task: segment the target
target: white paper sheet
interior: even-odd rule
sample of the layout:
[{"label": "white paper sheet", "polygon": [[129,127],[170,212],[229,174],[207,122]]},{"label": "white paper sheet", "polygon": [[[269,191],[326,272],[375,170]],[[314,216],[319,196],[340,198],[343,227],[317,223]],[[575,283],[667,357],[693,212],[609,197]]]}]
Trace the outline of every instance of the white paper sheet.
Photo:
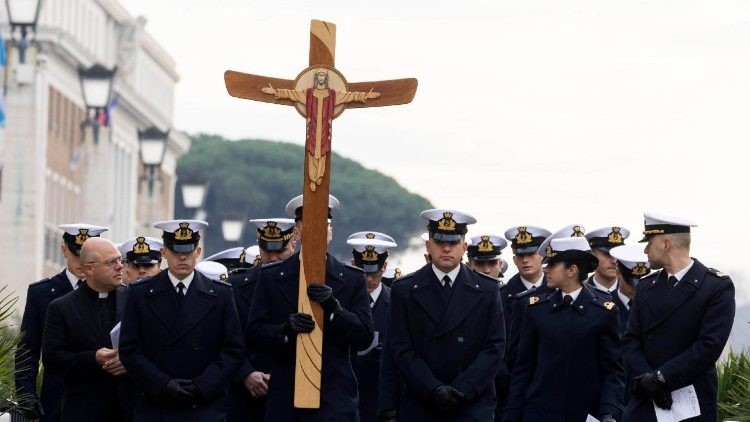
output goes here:
[{"label": "white paper sheet", "polygon": [[654,406],[657,422],[678,422],[683,420],[701,415],[700,408],[696,392],[693,385],[688,386],[671,392],[673,403],[670,410],[665,410],[660,408],[654,404]]},{"label": "white paper sheet", "polygon": [[378,346],[379,338],[379,332],[375,331],[372,343],[364,350],[357,352],[357,355],[360,356],[366,355],[368,353]]},{"label": "white paper sheet", "polygon": [[596,418],[589,414],[586,419],[585,422],[600,422],[599,419]]},{"label": "white paper sheet", "polygon": [[121,324],[119,321],[113,328],[110,333],[111,340],[113,349],[118,349],[119,345],[120,330]]}]

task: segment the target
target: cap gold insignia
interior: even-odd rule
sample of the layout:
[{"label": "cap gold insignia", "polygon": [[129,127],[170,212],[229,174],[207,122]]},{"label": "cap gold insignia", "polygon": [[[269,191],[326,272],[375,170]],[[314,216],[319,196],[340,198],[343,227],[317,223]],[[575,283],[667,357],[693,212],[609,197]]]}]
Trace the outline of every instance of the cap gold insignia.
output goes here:
[{"label": "cap gold insignia", "polygon": [[539,301],[539,298],[535,296],[531,296],[533,297],[529,298],[529,304],[532,305],[533,305]]},{"label": "cap gold insignia", "polygon": [[151,251],[149,246],[145,241],[145,237],[136,237],[136,242],[133,247],[133,252],[136,254],[147,254]]},{"label": "cap gold insignia", "polygon": [[456,221],[452,217],[453,213],[449,212],[444,212],[442,219],[438,220],[438,230],[449,231],[455,231],[456,227]]},{"label": "cap gold insignia", "polygon": [[91,237],[88,233],[88,229],[81,228],[83,229],[79,229],[79,233],[75,238],[75,243],[80,246],[88,239]]},{"label": "cap gold insignia", "polygon": [[262,240],[268,240],[272,241],[277,240],[281,237],[281,229],[277,227],[277,222],[273,221],[268,221],[266,225],[263,229],[263,232],[261,236]]},{"label": "cap gold insignia", "polygon": [[374,250],[374,246],[367,246],[365,250],[366,251],[363,251],[361,255],[362,257],[362,261],[371,262],[376,262],[378,259],[378,255],[376,251]]},{"label": "cap gold insignia", "polygon": [[646,274],[648,273],[648,267],[647,269],[644,262],[638,262],[635,267],[631,270],[631,272],[634,276],[641,277]]},{"label": "cap gold insignia", "polygon": [[373,233],[367,233],[366,236],[367,239],[375,239],[375,234]]},{"label": "cap gold insignia", "polygon": [[253,263],[253,265],[258,265],[262,264],[261,257],[260,255],[257,255],[254,260]]},{"label": "cap gold insignia", "polygon": [[394,276],[397,278],[402,276],[402,272],[401,272],[400,268],[396,268],[394,272]]},{"label": "cap gold insignia", "polygon": [[239,258],[239,262],[244,264],[246,256],[246,252],[247,251],[243,250],[240,255]]},{"label": "cap gold insignia", "polygon": [[527,244],[532,242],[533,240],[533,236],[532,234],[528,232],[526,227],[520,227],[519,226],[517,235],[515,237],[516,244],[521,245]]},{"label": "cap gold insignia", "polygon": [[608,301],[603,304],[603,306],[608,310],[612,310],[615,306],[614,302]]},{"label": "cap gold insignia", "polygon": [[481,242],[478,244],[477,251],[486,253],[487,252],[492,252],[493,250],[494,245],[493,244],[490,240],[490,236],[481,236]]},{"label": "cap gold insignia", "polygon": [[621,231],[620,227],[612,227],[612,232],[609,233],[608,238],[608,243],[613,244],[622,244],[624,241],[622,234],[619,232]]},{"label": "cap gold insignia", "polygon": [[547,257],[549,257],[550,258],[555,256],[556,254],[556,252],[552,249],[551,245],[548,245],[545,252]]},{"label": "cap gold insignia", "polygon": [[580,226],[574,226],[573,228],[573,232],[571,236],[572,237],[584,237],[584,234]]},{"label": "cap gold insignia", "polygon": [[226,282],[228,278],[226,274],[220,274],[220,281],[225,282]]},{"label": "cap gold insignia", "polygon": [[174,231],[174,239],[181,241],[187,241],[192,240],[193,236],[193,231],[189,227],[189,223],[185,222],[181,222],[178,229]]}]

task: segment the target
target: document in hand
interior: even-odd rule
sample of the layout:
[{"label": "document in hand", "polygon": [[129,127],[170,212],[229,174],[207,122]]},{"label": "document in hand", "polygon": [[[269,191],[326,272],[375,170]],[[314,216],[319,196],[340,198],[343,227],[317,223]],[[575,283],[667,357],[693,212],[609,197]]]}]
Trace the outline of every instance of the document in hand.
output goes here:
[{"label": "document in hand", "polygon": [[596,418],[589,414],[586,419],[585,422],[600,422],[599,419]]},{"label": "document in hand", "polygon": [[357,352],[357,356],[363,356],[367,354],[377,347],[379,343],[379,332],[375,331],[372,343],[364,350]]},{"label": "document in hand", "polygon": [[655,405],[654,406],[657,422],[678,422],[683,420],[701,415],[700,408],[696,392],[693,385],[688,386],[671,392],[673,403],[671,409],[667,410],[662,409]]},{"label": "document in hand", "polygon": [[113,328],[110,333],[111,340],[112,344],[112,348],[116,350],[119,348],[119,344],[120,330],[121,324],[119,321]]}]

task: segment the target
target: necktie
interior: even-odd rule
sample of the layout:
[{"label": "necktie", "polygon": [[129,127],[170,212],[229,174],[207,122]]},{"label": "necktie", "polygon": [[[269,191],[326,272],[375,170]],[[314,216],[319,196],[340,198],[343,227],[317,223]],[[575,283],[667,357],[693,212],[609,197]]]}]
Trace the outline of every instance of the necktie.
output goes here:
[{"label": "necktie", "polygon": [[563,299],[563,307],[568,307],[572,305],[573,300],[572,296],[568,295],[565,295]]},{"label": "necktie", "polygon": [[629,301],[628,299],[627,306],[629,310],[632,305],[632,299],[630,299]]},{"label": "necktie", "polygon": [[678,282],[678,279],[674,276],[669,276],[668,281],[668,286],[670,289],[674,287]]},{"label": "necktie", "polygon": [[451,287],[451,280],[449,276],[447,275],[445,275],[442,279],[443,283],[443,287],[442,285],[444,291],[450,291]]},{"label": "necktie", "polygon": [[185,285],[181,282],[180,281],[177,285],[177,290],[178,288],[177,295],[178,303],[181,308],[185,297],[184,288],[185,290]]},{"label": "necktie", "polygon": [[79,279],[76,283],[76,284],[75,288],[77,289],[78,288],[82,285],[83,281],[84,280]]},{"label": "necktie", "polygon": [[374,301],[375,302],[373,298],[371,297],[373,296],[369,296],[369,301],[371,309],[374,305]]}]

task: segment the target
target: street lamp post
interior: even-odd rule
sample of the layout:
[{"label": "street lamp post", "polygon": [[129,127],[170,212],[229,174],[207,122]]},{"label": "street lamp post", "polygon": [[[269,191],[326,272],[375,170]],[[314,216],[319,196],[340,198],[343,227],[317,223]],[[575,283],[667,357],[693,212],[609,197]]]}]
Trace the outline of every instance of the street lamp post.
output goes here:
[{"label": "street lamp post", "polygon": [[116,68],[110,70],[99,64],[97,64],[88,69],[79,69],[79,75],[85,104],[87,108],[87,116],[93,111],[93,134],[94,144],[98,143],[100,123],[98,117],[99,113],[108,106],[110,101]]},{"label": "street lamp post", "polygon": [[140,147],[140,156],[148,174],[144,176],[148,181],[148,187],[149,197],[153,196],[153,191],[156,169],[160,167],[164,158],[169,131],[163,132],[156,128],[152,127],[144,131],[138,131],[138,135]]},{"label": "street lamp post", "polygon": [[208,183],[183,183],[181,187],[183,202],[183,206],[186,208],[195,209],[199,209],[203,206],[208,188]]},{"label": "street lamp post", "polygon": [[18,42],[19,50],[19,64],[25,64],[26,60],[26,50],[28,46],[28,33],[29,29],[36,31],[36,26],[39,14],[41,4],[41,0],[6,0],[6,9],[8,12],[9,21],[11,26],[11,37],[16,27],[20,29],[21,38]]}]

